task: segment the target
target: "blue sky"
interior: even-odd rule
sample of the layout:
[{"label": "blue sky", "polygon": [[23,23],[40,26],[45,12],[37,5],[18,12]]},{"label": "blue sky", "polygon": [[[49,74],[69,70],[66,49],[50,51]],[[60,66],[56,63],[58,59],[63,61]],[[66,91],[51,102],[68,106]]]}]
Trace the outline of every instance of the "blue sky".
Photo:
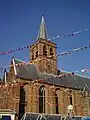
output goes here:
[{"label": "blue sky", "polygon": [[[57,40],[54,41],[57,45],[57,53],[66,51],[71,50],[74,48],[76,48],[90,45],[90,31],[80,33],[78,36],[71,37],[65,38],[63,35],[66,33],[71,33],[88,28],[90,28],[90,0],[51,0],[53,1],[45,0],[0,0],[0,51],[7,51],[8,49],[12,49],[25,46],[26,45],[31,44],[36,40],[40,24],[42,14],[44,15],[46,24],[47,26],[49,38],[50,38],[54,37],[58,35],[61,37]],[[70,55],[62,56],[58,57],[58,68],[61,69],[68,71],[73,71],[80,70],[86,68],[90,68],[90,49],[87,50],[82,52],[77,52]],[[9,55],[1,56],[0,57],[0,67],[10,64],[10,60],[12,56],[14,56],[20,59],[27,61],[29,61],[29,51],[27,50],[22,51],[24,52],[17,52]],[[89,76],[90,73],[88,74],[85,73],[86,76]],[[82,73],[77,73],[80,74]]]}]

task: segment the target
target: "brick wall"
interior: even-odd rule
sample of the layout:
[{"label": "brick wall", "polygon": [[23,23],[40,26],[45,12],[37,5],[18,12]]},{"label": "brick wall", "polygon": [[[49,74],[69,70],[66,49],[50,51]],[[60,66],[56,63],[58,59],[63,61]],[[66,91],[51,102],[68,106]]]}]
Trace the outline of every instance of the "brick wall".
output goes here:
[{"label": "brick wall", "polygon": [[[38,113],[39,111],[39,88],[42,84],[39,83],[38,85],[34,84],[28,84],[22,87],[25,93],[20,93],[20,84],[16,84],[15,82],[15,85],[12,85],[10,84],[5,87],[5,85],[0,85],[0,108],[11,109],[15,110],[18,114],[20,111],[20,105],[24,104],[23,106],[24,112],[33,112]],[[45,104],[46,102],[45,109],[46,113],[51,114],[56,114],[55,99],[55,90],[58,88],[58,96],[59,114],[67,114],[68,111],[67,108],[70,103],[69,104],[69,99],[68,90],[65,88],[60,87],[53,87],[50,85],[45,85]],[[75,90],[73,89],[71,93],[73,97],[74,114],[83,116],[90,115],[90,106],[88,102],[88,98],[82,96],[80,92],[81,91]],[[25,100],[23,101],[21,100],[22,98],[20,94],[25,95]]]}]

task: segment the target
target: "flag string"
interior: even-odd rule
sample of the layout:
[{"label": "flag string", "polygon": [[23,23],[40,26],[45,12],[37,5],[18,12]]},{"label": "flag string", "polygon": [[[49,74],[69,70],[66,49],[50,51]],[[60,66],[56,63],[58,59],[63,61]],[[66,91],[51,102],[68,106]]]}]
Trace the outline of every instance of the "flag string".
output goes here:
[{"label": "flag string", "polygon": [[[59,77],[60,78],[65,76],[69,76],[71,73],[73,75],[79,73],[77,72],[82,72],[83,76],[85,72],[90,73],[90,68],[83,68],[85,69],[78,70],[71,72],[67,72],[66,74],[62,74],[57,76],[58,75],[55,76],[54,74],[54,77]],[[35,64],[31,62],[26,62],[25,61],[15,64],[16,67],[25,65],[30,64]],[[8,65],[1,68],[0,69],[1,73],[4,69],[8,68],[13,67],[13,64],[9,65]],[[62,70],[61,70],[59,71],[66,72]],[[40,60],[41,62],[41,59]]]},{"label": "flag string", "polygon": [[54,41],[55,40],[59,40],[56,38],[59,38],[61,36],[66,37],[70,37],[78,35],[83,32],[89,31],[90,29],[83,29],[85,30],[75,31],[77,32],[68,33],[63,35],[57,36],[54,38],[49,39],[49,40]]},{"label": "flag string", "polygon": [[57,56],[69,55],[73,53],[74,52],[84,51],[88,49],[90,49],[90,45],[88,46],[82,47],[74,49],[70,50],[72,51],[61,52],[63,53],[58,53]]},{"label": "flag string", "polygon": [[29,45],[19,48],[14,49],[6,51],[7,52],[0,52],[0,55],[4,55],[11,54],[14,52],[23,51],[21,50],[27,49],[31,47],[31,45]]},{"label": "flag string", "polygon": [[89,31],[90,29],[83,29],[85,30],[78,31],[71,33],[65,34],[64,37],[74,36],[79,34],[83,32]]},{"label": "flag string", "polygon": [[[89,46],[82,47],[73,49],[73,50],[60,53],[55,54],[58,56],[68,55],[73,53],[71,52],[77,52],[86,50],[90,48],[90,44]],[[10,54],[17,51],[23,50],[27,48],[30,48],[31,46],[32,45],[28,45],[26,46],[12,50],[8,50],[7,52],[0,52],[0,55],[5,55]],[[53,56],[55,56],[54,54]],[[49,57],[50,57],[50,56],[49,55]]]}]

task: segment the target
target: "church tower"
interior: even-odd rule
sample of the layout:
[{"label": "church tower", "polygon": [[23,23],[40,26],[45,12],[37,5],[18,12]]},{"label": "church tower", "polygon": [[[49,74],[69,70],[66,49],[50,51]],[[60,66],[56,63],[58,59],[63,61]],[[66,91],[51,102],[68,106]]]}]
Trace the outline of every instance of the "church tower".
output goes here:
[{"label": "church tower", "polygon": [[56,49],[56,44],[48,40],[47,30],[45,24],[44,17],[42,16],[41,24],[40,27],[39,32],[37,37],[37,41],[31,46],[30,51],[30,63],[36,64],[36,65],[41,73],[46,72],[44,73],[55,74],[57,73],[57,64]]}]

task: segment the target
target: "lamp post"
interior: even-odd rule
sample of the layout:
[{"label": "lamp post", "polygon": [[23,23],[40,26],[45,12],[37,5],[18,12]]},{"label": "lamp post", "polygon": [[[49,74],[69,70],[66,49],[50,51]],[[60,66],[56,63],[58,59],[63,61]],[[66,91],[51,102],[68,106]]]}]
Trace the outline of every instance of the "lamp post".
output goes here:
[{"label": "lamp post", "polygon": [[73,118],[74,117],[73,106],[74,105],[69,105],[68,108],[68,115]]}]

